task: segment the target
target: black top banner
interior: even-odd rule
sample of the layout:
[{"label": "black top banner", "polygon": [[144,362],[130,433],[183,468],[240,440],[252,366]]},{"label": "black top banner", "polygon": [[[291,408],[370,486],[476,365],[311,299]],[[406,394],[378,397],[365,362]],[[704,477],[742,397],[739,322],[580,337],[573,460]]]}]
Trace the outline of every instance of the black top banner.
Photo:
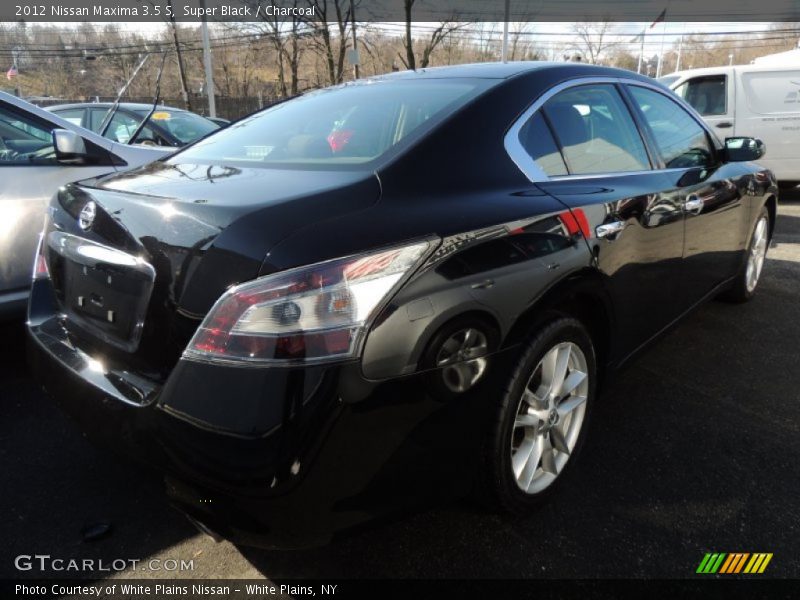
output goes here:
[{"label": "black top banner", "polygon": [[800,21],[800,1],[796,0],[624,0],[516,0],[512,3],[501,0],[222,0],[221,0],[4,0],[0,5],[0,21],[51,22],[161,22],[173,19],[179,22],[198,22],[204,19],[216,22],[316,20],[333,21],[353,8],[356,20],[362,22],[438,22],[442,21],[495,22],[618,21],[622,22],[701,21]]}]

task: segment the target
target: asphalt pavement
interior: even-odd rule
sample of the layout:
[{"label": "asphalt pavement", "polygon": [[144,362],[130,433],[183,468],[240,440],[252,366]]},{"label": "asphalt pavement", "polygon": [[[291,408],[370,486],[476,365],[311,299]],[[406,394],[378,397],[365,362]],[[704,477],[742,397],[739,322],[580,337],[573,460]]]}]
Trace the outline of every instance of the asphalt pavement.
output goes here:
[{"label": "asphalt pavement", "polygon": [[[14,557],[36,553],[77,559],[141,559],[146,570],[125,570],[116,577],[357,578],[501,578],[692,577],[705,552],[767,552],[775,554],[763,577],[800,577],[800,306],[800,202],[782,204],[774,238],[757,297],[745,306],[711,302],[697,311],[625,371],[596,405],[588,439],[571,479],[547,505],[524,519],[487,514],[465,502],[426,511],[340,539],[328,547],[302,551],[280,552],[242,548],[201,535],[167,504],[158,479],[91,446],[40,390],[26,370],[20,327],[2,327],[0,336],[0,578],[29,575],[57,577],[64,574],[19,572],[14,565]],[[83,541],[83,529],[98,524],[111,529],[97,541]],[[172,571],[170,560],[193,560],[193,571]]]}]

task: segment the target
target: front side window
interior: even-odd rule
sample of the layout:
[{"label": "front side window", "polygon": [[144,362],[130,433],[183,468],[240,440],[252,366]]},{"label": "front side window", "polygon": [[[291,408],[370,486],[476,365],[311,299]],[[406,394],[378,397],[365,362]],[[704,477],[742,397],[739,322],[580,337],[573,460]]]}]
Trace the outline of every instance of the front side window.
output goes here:
[{"label": "front side window", "polygon": [[139,126],[140,120],[134,118],[128,114],[117,111],[113,116],[105,132],[106,137],[118,143],[127,144],[133,134]]},{"label": "front side window", "polygon": [[465,79],[461,80],[396,81],[368,82],[321,90],[299,97],[237,122],[180,152],[168,162],[223,162],[245,163],[249,166],[309,168],[357,168],[380,157],[402,142],[433,125],[478,94],[487,84],[481,80]]},{"label": "front side window", "polygon": [[676,94],[682,98],[703,116],[725,115],[727,111],[726,75],[716,75],[714,76],[697,77],[687,80],[675,89]]},{"label": "front side window", "polygon": [[101,133],[100,129],[106,115],[111,108],[89,108],[89,117],[88,128],[97,133]]},{"label": "front side window", "polygon": [[[142,116],[140,116],[117,110],[111,120],[105,132],[105,137],[122,144],[130,144],[133,136],[147,113]],[[170,145],[164,139],[151,128],[149,124],[144,126],[137,136],[133,143],[137,144],[156,145]]]},{"label": "front side window", "polygon": [[55,151],[52,141],[51,129],[24,115],[15,113],[0,106],[0,165],[22,165],[55,164]]},{"label": "front side window", "polygon": [[568,89],[556,95],[545,103],[543,110],[551,126],[570,174],[588,174],[608,172],[628,172],[651,169],[643,141],[626,105],[612,84],[591,84]]},{"label": "front side window", "polygon": [[690,114],[675,101],[663,94],[647,88],[633,85],[629,87],[634,101],[640,109],[650,129],[667,168],[707,167],[713,165],[714,155],[705,130]]}]

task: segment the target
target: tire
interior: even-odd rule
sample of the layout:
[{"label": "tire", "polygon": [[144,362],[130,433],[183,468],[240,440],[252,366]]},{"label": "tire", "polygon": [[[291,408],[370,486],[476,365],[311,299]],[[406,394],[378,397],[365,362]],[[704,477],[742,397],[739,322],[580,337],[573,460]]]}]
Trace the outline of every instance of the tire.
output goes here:
[{"label": "tire", "polygon": [[770,217],[766,207],[762,207],[751,233],[744,261],[730,288],[720,295],[721,300],[734,303],[743,303],[749,301],[755,295],[763,268],[770,240]]},{"label": "tire", "polygon": [[[582,446],[596,391],[596,357],[592,341],[584,326],[576,318],[558,317],[539,328],[529,339],[509,380],[500,402],[484,452],[484,489],[480,495],[495,507],[513,514],[525,514],[542,503],[553,491],[568,472]],[[572,389],[567,396],[546,394],[547,378],[565,382]]]}]

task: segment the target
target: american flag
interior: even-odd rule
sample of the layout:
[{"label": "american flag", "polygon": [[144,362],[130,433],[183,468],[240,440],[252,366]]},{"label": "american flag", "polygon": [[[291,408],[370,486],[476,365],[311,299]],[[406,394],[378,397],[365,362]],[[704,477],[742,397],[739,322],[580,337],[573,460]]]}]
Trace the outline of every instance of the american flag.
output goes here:
[{"label": "american flag", "polygon": [[657,24],[665,21],[667,9],[665,8],[651,24],[649,28],[651,29]]},{"label": "american flag", "polygon": [[18,70],[16,65],[12,65],[10,69],[7,71],[6,76],[8,80],[10,80],[14,77],[18,75]]}]

